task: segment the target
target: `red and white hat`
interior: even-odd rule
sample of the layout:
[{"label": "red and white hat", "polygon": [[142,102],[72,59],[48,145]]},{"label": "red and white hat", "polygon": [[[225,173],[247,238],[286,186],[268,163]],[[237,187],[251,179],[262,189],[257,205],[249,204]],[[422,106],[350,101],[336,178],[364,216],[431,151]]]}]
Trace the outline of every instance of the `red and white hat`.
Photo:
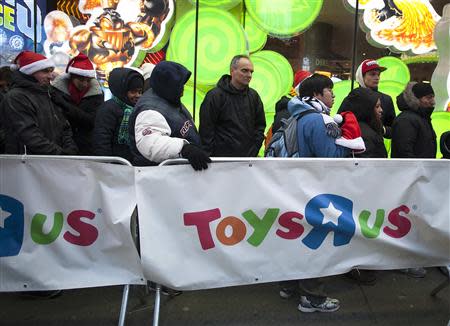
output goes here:
[{"label": "red and white hat", "polygon": [[357,152],[364,152],[366,149],[365,144],[361,136],[361,132],[359,124],[353,112],[348,111],[335,115],[334,118],[335,122],[339,125],[342,133],[342,136],[336,139],[335,142],[338,145],[349,148]]},{"label": "red and white hat", "polygon": [[372,59],[365,59],[361,64],[361,71],[363,75],[367,72],[373,70],[378,70],[381,72],[386,70],[388,68],[382,67],[380,66],[376,60]]},{"label": "red and white hat", "polygon": [[77,75],[87,77],[94,78],[96,77],[96,73],[94,67],[92,63],[86,55],[82,53],[79,53],[78,55],[70,60],[66,68],[66,72],[69,73]]},{"label": "red and white hat", "polygon": [[11,65],[11,70],[18,70],[23,73],[27,75],[31,75],[36,72],[49,68],[54,68],[55,64],[53,60],[48,58],[43,55],[30,51],[23,51],[18,54],[14,61],[14,65]]}]

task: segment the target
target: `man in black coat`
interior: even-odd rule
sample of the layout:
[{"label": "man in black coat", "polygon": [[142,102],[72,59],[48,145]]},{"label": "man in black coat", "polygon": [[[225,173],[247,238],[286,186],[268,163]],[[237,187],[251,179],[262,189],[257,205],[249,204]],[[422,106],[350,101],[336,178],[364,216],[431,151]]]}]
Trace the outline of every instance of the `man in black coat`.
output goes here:
[{"label": "man in black coat", "polygon": [[402,111],[395,120],[392,129],[392,158],[435,158],[437,150],[436,134],[431,123],[431,115],[435,106],[434,92],[430,83],[420,83],[410,82],[405,89],[397,98],[397,102],[398,108]]},{"label": "man in black coat", "polygon": [[92,64],[84,54],[81,53],[68,62],[66,73],[59,76],[52,83],[53,88],[51,94],[52,98],[62,109],[72,128],[73,137],[78,147],[80,155],[93,155],[92,142],[92,135],[97,111],[104,101],[104,95],[99,83],[95,78],[95,70]]},{"label": "man in black coat", "polygon": [[6,134],[5,153],[10,154],[74,155],[78,152],[77,147],[72,137],[72,132],[69,124],[58,106],[54,103],[49,95],[50,83],[53,78],[54,62],[42,55],[28,51],[23,51],[15,59],[15,68],[19,70],[13,72],[11,89],[6,95],[1,108],[4,125],[7,129]]},{"label": "man in black coat", "polygon": [[256,157],[263,142],[266,124],[263,104],[257,92],[249,86],[253,71],[253,65],[248,56],[238,55],[232,59],[230,67],[230,75],[223,75],[215,88],[208,92],[200,108],[200,126],[199,130],[203,147],[211,156],[220,157]]}]

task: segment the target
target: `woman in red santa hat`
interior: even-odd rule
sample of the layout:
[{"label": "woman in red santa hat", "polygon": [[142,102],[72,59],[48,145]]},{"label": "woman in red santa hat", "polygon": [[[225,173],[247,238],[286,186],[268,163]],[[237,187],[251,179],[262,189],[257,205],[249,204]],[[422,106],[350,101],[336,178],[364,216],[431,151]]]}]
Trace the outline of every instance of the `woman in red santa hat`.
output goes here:
[{"label": "woman in red santa hat", "polygon": [[104,95],[99,82],[95,78],[95,68],[86,55],[81,53],[69,61],[66,69],[66,73],[59,76],[53,81],[52,98],[63,110],[63,112],[70,123],[72,128],[74,139],[79,149],[79,155],[93,155],[92,142],[92,135],[97,111],[104,101]]}]

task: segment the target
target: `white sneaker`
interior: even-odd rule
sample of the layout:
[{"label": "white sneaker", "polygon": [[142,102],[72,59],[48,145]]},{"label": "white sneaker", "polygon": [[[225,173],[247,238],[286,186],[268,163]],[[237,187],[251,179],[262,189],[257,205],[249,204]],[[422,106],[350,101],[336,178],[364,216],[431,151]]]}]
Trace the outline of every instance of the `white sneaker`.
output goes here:
[{"label": "white sneaker", "polygon": [[340,308],[340,304],[339,300],[327,297],[323,303],[319,304],[314,304],[310,301],[308,299],[306,296],[301,296],[301,298],[300,302],[298,306],[298,310],[309,313],[310,312],[332,312],[336,311]]}]

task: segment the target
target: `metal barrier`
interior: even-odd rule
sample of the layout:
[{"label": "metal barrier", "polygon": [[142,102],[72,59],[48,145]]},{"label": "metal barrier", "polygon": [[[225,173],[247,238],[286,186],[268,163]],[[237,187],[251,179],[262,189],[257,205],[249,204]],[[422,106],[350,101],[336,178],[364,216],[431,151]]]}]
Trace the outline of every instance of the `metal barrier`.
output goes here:
[{"label": "metal barrier", "polygon": [[[59,160],[75,160],[96,162],[103,163],[112,163],[131,166],[133,165],[128,161],[120,157],[100,156],[64,156],[42,155],[28,155],[0,155],[0,158],[5,159],[20,159],[24,163],[28,160],[38,159]],[[130,286],[129,284],[124,285],[118,325],[123,326],[125,323],[126,313],[128,302]],[[137,233],[132,233],[134,242],[137,244],[139,243]]]}]

